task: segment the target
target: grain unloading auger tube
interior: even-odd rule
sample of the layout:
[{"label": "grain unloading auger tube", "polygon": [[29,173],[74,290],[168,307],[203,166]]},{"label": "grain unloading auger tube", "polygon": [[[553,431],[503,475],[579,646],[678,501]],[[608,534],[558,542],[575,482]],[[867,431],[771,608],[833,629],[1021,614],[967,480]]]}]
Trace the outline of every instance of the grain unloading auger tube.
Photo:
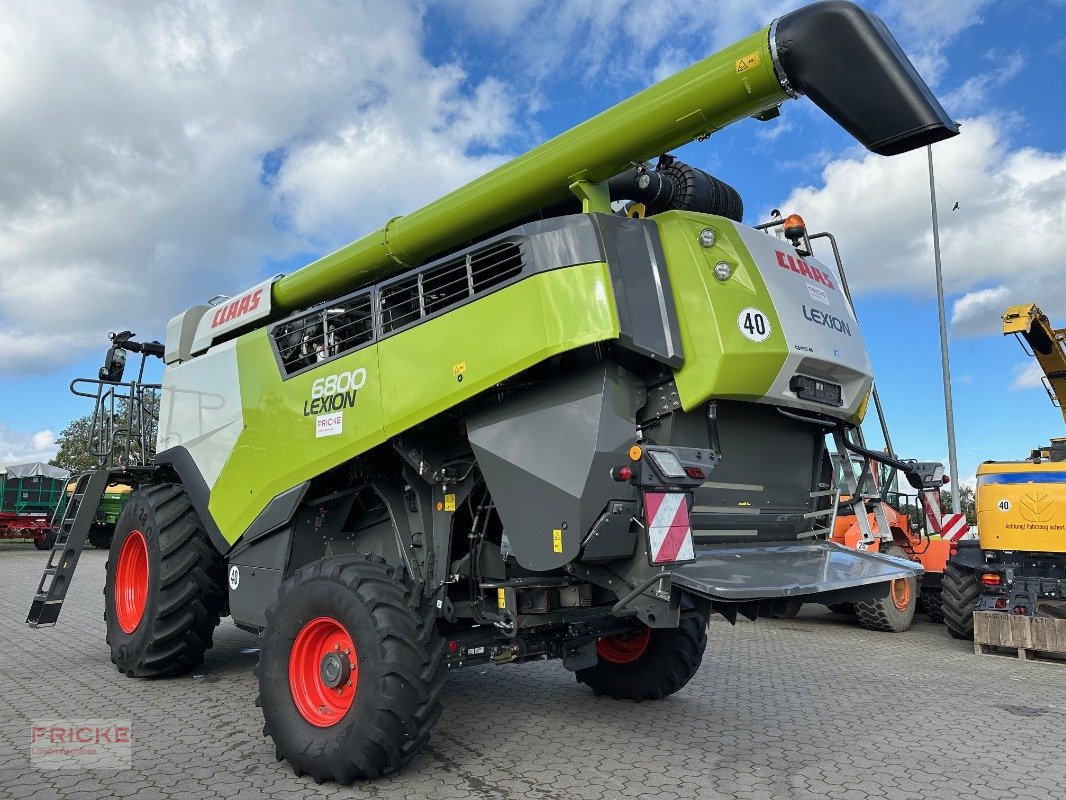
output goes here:
[{"label": "grain unloading auger tube", "polygon": [[203,310],[198,349],[268,316],[332,298],[367,283],[423,263],[427,259],[517,222],[570,197],[575,189],[589,196],[588,204],[606,212],[603,184],[614,175],[747,117],[772,116],[783,101],[805,95],[871,151],[890,157],[956,135],[958,130],[879,18],[847,2],[814,3],[777,19],[770,26],[664,80],[422,208],[389,221],[385,226],[297,271],[249,290],[222,309]]},{"label": "grain unloading auger tube", "polygon": [[[873,378],[866,350],[835,266],[818,261],[800,239],[779,239],[744,225],[737,191],[665,153],[747,116],[769,119],[780,102],[804,92],[873,151],[891,155],[955,134],[953,125],[877,18],[846,2],[808,6],[465,186],[289,276],[268,280],[229,300],[188,310],[168,324],[156,454],[150,466],[121,476],[137,485],[115,529],[105,591],[112,658],[126,675],[180,672],[201,659],[219,615],[228,611],[238,626],[263,634],[258,674],[267,731],[295,769],[345,782],[397,769],[419,751],[436,717],[442,668],[556,658],[598,693],[633,699],[661,698],[680,689],[700,664],[709,614],[756,616],[793,595],[829,592],[837,603],[860,600],[880,583],[920,571],[913,563],[828,544],[837,502],[827,437],[841,450],[861,452],[849,437],[864,413]],[[194,565],[186,585],[178,565]]]}]

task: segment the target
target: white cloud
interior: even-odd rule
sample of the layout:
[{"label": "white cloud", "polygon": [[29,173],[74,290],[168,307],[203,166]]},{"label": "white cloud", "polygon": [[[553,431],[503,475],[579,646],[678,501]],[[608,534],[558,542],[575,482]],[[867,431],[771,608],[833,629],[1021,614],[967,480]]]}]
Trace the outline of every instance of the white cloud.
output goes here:
[{"label": "white cloud", "polygon": [[443,0],[439,3],[451,13],[459,14],[471,30],[509,37],[508,54],[514,68],[529,73],[535,81],[564,71],[585,82],[606,77],[646,84],[660,79],[756,31],[796,6],[791,0],[752,3],[748,0],[695,0],[681,4],[673,0],[647,0],[637,7],[625,0],[517,0],[508,3],[495,0]]},{"label": "white cloud", "polygon": [[989,53],[987,57],[999,65],[995,68],[989,71],[972,76],[942,98],[943,105],[956,114],[980,113],[987,107],[990,91],[994,88],[1000,88],[1004,86],[1024,69],[1027,63],[1025,56],[1020,52],[1004,56],[996,53]]},{"label": "white cloud", "polygon": [[55,456],[58,450],[55,433],[47,429],[32,433],[28,433],[14,430],[5,424],[0,423],[0,466],[39,462],[46,462]]},{"label": "white cloud", "polygon": [[1034,359],[1014,366],[1014,378],[1011,385],[1011,390],[1018,391],[1036,388],[1044,388],[1043,380],[1044,374],[1038,362]]},{"label": "white cloud", "polygon": [[988,334],[998,331],[1000,326],[1000,317],[1007,305],[1006,300],[1010,291],[1004,286],[968,292],[953,303],[950,320],[952,328],[958,335],[969,336]]},{"label": "white cloud", "polygon": [[418,6],[394,2],[218,5],[190,1],[165,4],[9,3],[0,19],[0,140],[5,166],[0,172],[0,374],[45,371],[104,348],[106,330],[128,328],[146,336],[160,336],[167,318],[207,296],[232,292],[257,280],[265,262],[340,245],[491,167],[512,123],[512,101],[504,86],[490,79],[473,86],[458,63],[431,64],[423,55],[422,17]]},{"label": "white cloud", "polygon": [[[987,315],[983,322],[994,326],[1006,305],[1037,301],[1053,316],[1066,316],[1066,281],[1062,281],[1060,231],[1066,213],[1066,151],[1050,152],[1033,148],[1011,149],[1003,119],[987,116],[965,120],[961,135],[934,146],[937,182],[959,200],[960,210],[954,211],[942,192],[939,196],[942,259],[947,293],[966,293],[993,284],[995,295],[979,292],[957,306],[960,325],[973,329],[979,308]],[[926,155],[924,149],[888,159],[871,154],[831,161],[825,168],[820,185],[798,187],[778,206],[784,213],[800,212],[813,230],[829,229],[838,237],[853,288],[858,292],[880,291],[930,297],[935,292]],[[1002,308],[990,308],[990,301],[1002,302]]]}]

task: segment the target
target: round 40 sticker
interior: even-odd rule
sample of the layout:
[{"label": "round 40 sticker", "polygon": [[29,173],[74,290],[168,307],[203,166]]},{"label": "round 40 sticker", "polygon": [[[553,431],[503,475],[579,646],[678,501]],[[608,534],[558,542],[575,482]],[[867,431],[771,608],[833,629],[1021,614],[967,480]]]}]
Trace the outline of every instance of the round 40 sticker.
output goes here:
[{"label": "round 40 sticker", "polygon": [[754,342],[763,342],[770,336],[771,328],[769,320],[761,310],[753,307],[747,307],[740,312],[737,323],[740,331],[746,338]]}]

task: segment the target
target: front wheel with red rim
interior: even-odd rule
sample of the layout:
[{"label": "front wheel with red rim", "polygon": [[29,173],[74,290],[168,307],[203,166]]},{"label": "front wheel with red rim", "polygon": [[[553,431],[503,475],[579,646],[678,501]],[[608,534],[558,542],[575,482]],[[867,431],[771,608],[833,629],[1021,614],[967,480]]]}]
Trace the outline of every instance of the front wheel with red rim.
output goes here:
[{"label": "front wheel with red rim", "polygon": [[435,627],[435,606],[421,597],[421,587],[403,570],[371,557],[341,556],[310,563],[300,569],[281,586],[274,604],[267,610],[257,670],[265,733],[273,739],[278,759],[288,760],[297,775],[310,774],[318,783],[329,780],[345,784],[393,772],[413,758],[425,744],[440,712],[439,698],[444,680],[443,643]]},{"label": "front wheel with red rim", "polygon": [[105,583],[105,619],[112,660],[118,670],[131,677],[153,677],[183,673],[202,662],[223,608],[223,560],[211,544],[184,488],[173,484],[143,485],[133,491],[116,524],[107,563]]},{"label": "front wheel with red rim", "polygon": [[133,633],[142,621],[147,600],[149,584],[148,551],[144,535],[140,530],[132,529],[126,537],[119,552],[114,584],[114,598],[116,614],[119,626],[127,634]]},{"label": "front wheel with red rim", "polygon": [[578,670],[576,676],[578,682],[586,684],[598,695],[638,701],[664,698],[678,691],[685,686],[699,668],[706,645],[706,620],[695,611],[687,611],[677,628],[651,628],[641,625],[628,634],[600,639],[595,646],[599,661],[595,666]]}]

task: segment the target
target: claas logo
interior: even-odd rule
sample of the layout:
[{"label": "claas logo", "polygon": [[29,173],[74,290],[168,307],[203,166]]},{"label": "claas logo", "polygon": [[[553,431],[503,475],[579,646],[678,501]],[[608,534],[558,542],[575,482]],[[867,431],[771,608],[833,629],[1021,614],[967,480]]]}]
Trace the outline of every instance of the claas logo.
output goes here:
[{"label": "claas logo", "polygon": [[259,307],[263,289],[258,289],[254,292],[245,295],[221,307],[215,311],[211,324],[212,329],[253,311]]},{"label": "claas logo", "polygon": [[778,250],[776,253],[778,263],[781,268],[790,270],[818,282],[831,289],[835,289],[834,283],[828,275],[819,269],[808,264],[800,258],[790,255]]}]

